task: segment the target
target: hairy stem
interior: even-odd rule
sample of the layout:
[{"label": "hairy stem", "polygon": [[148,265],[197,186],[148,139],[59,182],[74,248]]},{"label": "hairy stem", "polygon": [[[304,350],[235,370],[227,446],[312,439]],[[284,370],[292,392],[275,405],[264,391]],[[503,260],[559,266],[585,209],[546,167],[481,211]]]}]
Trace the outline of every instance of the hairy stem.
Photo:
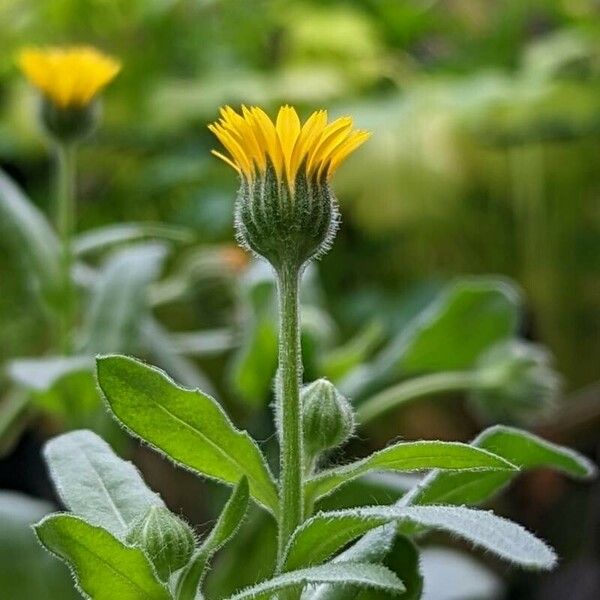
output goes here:
[{"label": "hairy stem", "polygon": [[277,271],[280,322],[279,349],[279,363],[277,385],[277,405],[280,442],[280,480],[279,547],[278,557],[281,562],[285,548],[293,532],[302,521],[303,515],[303,491],[302,486],[303,452],[302,414],[300,399],[300,386],[302,370],[299,322],[299,300],[298,296],[300,274],[298,266],[285,265]]},{"label": "hairy stem", "polygon": [[399,406],[416,399],[429,395],[454,391],[464,391],[472,389],[481,385],[480,379],[474,371],[457,371],[455,372],[445,372],[426,375],[403,382],[384,390],[368,399],[357,408],[357,419],[359,423],[364,424]]},{"label": "hairy stem", "polygon": [[60,350],[65,353],[70,352],[70,334],[73,323],[75,304],[74,290],[71,271],[73,262],[72,249],[71,244],[75,221],[75,177],[76,173],[75,154],[75,145],[66,143],[58,143],[56,147],[57,176],[56,207],[55,223],[61,244],[61,271],[63,300],[59,309],[57,334]]}]

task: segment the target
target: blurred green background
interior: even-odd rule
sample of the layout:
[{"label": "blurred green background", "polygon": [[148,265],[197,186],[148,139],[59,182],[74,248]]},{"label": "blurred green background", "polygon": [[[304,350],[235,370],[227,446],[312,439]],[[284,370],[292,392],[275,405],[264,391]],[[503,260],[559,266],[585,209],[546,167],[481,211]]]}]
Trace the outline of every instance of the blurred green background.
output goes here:
[{"label": "blurred green background", "polygon": [[[15,53],[25,44],[91,43],[122,59],[124,69],[104,95],[104,122],[80,155],[78,230],[121,221],[159,221],[193,228],[201,247],[233,242],[232,211],[236,185],[232,172],[208,153],[216,144],[206,128],[221,104],[259,104],[271,112],[281,103],[295,104],[304,117],[317,108],[327,107],[332,115],[352,114],[358,127],[373,131],[373,138],[340,170],[334,185],[342,204],[343,226],[331,253],[318,266],[322,302],[336,324],[337,340],[342,343],[375,318],[386,328],[396,329],[445,282],[457,275],[493,273],[511,277],[523,288],[527,305],[521,335],[549,346],[566,383],[565,419],[548,427],[549,434],[589,452],[597,452],[600,411],[600,125],[600,6],[597,0],[314,0],[0,0],[0,164],[45,212],[49,212],[51,161],[35,118],[35,95],[15,67]],[[43,353],[47,345],[38,317],[33,316],[21,266],[0,243],[0,360]],[[466,434],[457,414],[451,419],[433,406],[371,430],[376,439],[397,435],[450,438]],[[217,288],[208,288],[192,306],[176,306],[163,316],[173,328],[219,327],[238,317]],[[592,507],[596,526],[600,518],[600,492],[574,493],[535,517],[531,502],[545,499],[522,490],[509,510],[560,531],[559,507]],[[553,580],[559,595],[551,596],[543,577],[514,582],[514,598],[564,598],[564,578]],[[222,383],[229,371],[214,359],[204,365],[227,402],[244,412],[234,390]],[[567,571],[566,582],[593,579],[592,568],[576,564],[581,571]],[[587,587],[569,598],[596,598],[600,588]],[[587,540],[592,555],[600,549],[598,535]],[[544,488],[544,478],[528,483]]]}]

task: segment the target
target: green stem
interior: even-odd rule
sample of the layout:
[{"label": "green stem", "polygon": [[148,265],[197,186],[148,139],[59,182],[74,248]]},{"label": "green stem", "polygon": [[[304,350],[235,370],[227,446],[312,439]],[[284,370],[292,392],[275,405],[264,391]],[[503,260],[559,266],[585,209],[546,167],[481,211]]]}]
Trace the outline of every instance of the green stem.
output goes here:
[{"label": "green stem", "polygon": [[301,524],[303,516],[303,492],[302,485],[303,451],[302,416],[300,398],[300,386],[302,370],[299,322],[299,268],[289,265],[285,265],[277,271],[280,321],[279,352],[279,365],[277,387],[277,395],[280,442],[280,475],[279,550],[278,554],[280,563],[287,544],[294,530]]},{"label": "green stem", "polygon": [[430,374],[408,380],[386,389],[370,398],[360,405],[357,410],[357,419],[359,423],[364,424],[401,405],[424,396],[454,391],[464,391],[472,389],[481,385],[480,379],[476,373],[471,371],[455,371]]},{"label": "green stem", "polygon": [[56,208],[56,227],[61,245],[61,271],[63,300],[60,306],[58,318],[58,343],[62,352],[69,353],[70,349],[70,338],[75,306],[74,290],[71,271],[73,262],[72,250],[71,246],[75,223],[75,181],[76,169],[74,144],[64,143],[59,142],[56,147],[57,175]]}]

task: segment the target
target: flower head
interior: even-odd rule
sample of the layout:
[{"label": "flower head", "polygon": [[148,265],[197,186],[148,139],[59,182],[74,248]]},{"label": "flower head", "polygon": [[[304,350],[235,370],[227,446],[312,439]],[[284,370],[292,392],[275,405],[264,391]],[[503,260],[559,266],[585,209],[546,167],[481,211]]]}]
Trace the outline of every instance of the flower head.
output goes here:
[{"label": "flower head", "polygon": [[241,176],[241,184],[236,207],[236,230],[241,244],[267,259],[275,268],[291,264],[298,266],[326,252],[334,238],[338,222],[337,203],[328,182],[342,162],[369,137],[369,132],[354,130],[351,117],[343,117],[328,123],[326,110],[315,111],[302,125],[294,107],[282,106],[274,123],[261,108],[242,106],[241,114],[228,107],[221,108],[221,118],[208,126],[227,150],[227,155],[216,151],[212,152],[235,169]]},{"label": "flower head", "polygon": [[280,108],[275,124],[259,107],[242,107],[241,115],[228,106],[221,108],[221,119],[208,126],[228,151],[229,157],[213,150],[215,155],[224,160],[246,178],[253,179],[265,173],[270,164],[273,168],[279,182],[285,181],[292,191],[299,175],[315,180],[329,180],[343,161],[369,137],[369,132],[354,129],[351,117],[339,118],[328,124],[327,112],[323,110],[315,111],[302,126],[295,109],[287,105]]},{"label": "flower head", "polygon": [[89,104],[95,97],[119,72],[121,67],[119,62],[92,47],[82,46],[72,47],[26,48],[21,51],[18,57],[19,66],[31,83],[59,108],[83,107]]}]

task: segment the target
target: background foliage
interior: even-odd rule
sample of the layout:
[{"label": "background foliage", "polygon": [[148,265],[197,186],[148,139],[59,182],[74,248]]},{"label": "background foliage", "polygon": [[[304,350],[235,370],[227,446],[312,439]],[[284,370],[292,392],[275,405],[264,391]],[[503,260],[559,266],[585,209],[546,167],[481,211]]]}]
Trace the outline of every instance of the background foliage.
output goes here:
[{"label": "background foliage", "polygon": [[[564,377],[567,397],[556,419],[538,426],[545,435],[593,455],[597,453],[599,416],[598,357],[600,350],[600,203],[600,22],[596,0],[405,1],[197,0],[0,0],[0,162],[45,212],[50,210],[48,153],[34,119],[34,95],[14,67],[14,53],[24,44],[90,42],[123,59],[124,70],[105,95],[104,122],[95,139],[80,152],[79,230],[120,221],[158,221],[192,227],[197,244],[175,244],[163,268],[167,279],[177,273],[191,288],[178,302],[155,309],[163,322],[176,332],[235,326],[243,348],[199,359],[224,404],[262,440],[270,435],[264,415],[270,388],[274,357],[268,283],[230,246],[235,178],[207,152],[215,145],[205,126],[220,104],[259,103],[269,108],[288,101],[307,111],[326,105],[334,114],[351,113],[359,126],[375,134],[335,179],[345,221],[334,249],[312,275],[306,298],[305,349],[309,377],[318,376],[317,344],[342,345],[363,330],[362,348],[377,348],[386,335],[399,330],[455,275],[492,273],[513,278],[522,286],[526,303],[520,335],[549,346]],[[526,477],[501,509],[549,538],[566,561],[556,576],[522,576],[508,585],[513,598],[561,598],[567,588],[574,598],[592,598],[598,549],[599,489],[576,489],[558,478],[542,473]],[[48,345],[41,316],[36,316],[22,267],[1,243],[0,361],[44,354]],[[478,429],[461,403],[429,402],[398,412],[368,428],[376,448],[392,437],[470,439]],[[212,485],[201,485],[138,448],[135,456],[155,489],[159,489],[169,505],[202,524],[219,512],[208,500]],[[48,495],[35,458],[39,441],[63,426],[48,418],[35,422],[12,456],[3,461],[0,485],[43,496]],[[238,283],[233,287],[222,279],[222,265],[226,263]],[[356,439],[350,451],[360,455],[366,445]],[[332,360],[330,377],[344,367]],[[153,291],[168,295],[168,285]]]}]

